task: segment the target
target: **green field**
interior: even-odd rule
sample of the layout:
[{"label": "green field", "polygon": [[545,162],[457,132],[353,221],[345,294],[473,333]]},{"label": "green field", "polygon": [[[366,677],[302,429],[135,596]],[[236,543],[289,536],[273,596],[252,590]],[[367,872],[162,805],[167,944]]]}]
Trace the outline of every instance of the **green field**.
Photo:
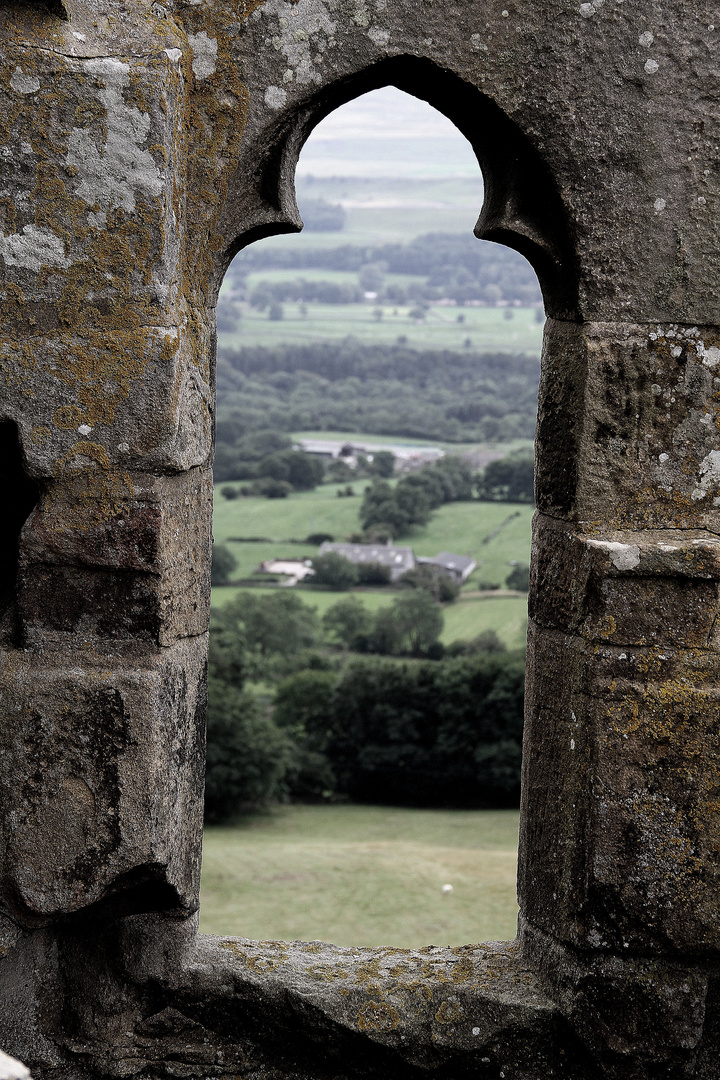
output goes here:
[{"label": "green field", "polygon": [[[308,281],[321,281],[358,287],[358,273],[351,271],[309,268],[295,270],[281,269],[266,269],[255,271],[247,275],[245,283],[247,292],[251,293],[258,285],[268,283],[273,284],[289,280],[294,281],[301,279]],[[427,279],[416,275],[406,274],[386,273],[383,275],[384,285],[400,285],[404,287],[414,284],[424,283]]]},{"label": "green field", "polygon": [[[207,827],[204,838],[200,922],[201,932],[263,939],[328,941],[341,945],[420,947],[427,944],[452,945],[514,938],[517,909],[515,895],[518,811],[437,811],[343,805],[282,807],[251,817],[232,827]],[[452,884],[453,894],[443,896],[442,885]]]},{"label": "green field", "polygon": [[[336,491],[346,485],[327,484],[310,492],[296,493],[286,499],[276,500],[254,497],[226,500],[216,492],[214,519],[214,535],[217,542],[225,542],[231,537],[259,536],[273,539],[273,544],[231,544],[233,553],[252,569],[263,558],[277,557],[281,554],[290,557],[311,557],[317,550],[308,546],[282,543],[290,539],[302,539],[314,532],[325,532],[340,540],[360,529],[358,514],[365,481],[352,484],[357,494],[355,498],[337,498]],[[435,511],[428,525],[398,542],[412,546],[417,555],[432,556],[443,550],[473,556],[480,566],[468,582],[471,587],[480,579],[502,584],[510,570],[512,560],[529,563],[531,506],[524,504],[488,503],[474,501],[446,504]],[[508,522],[496,536],[486,542],[483,541],[504,522]],[[246,560],[242,550],[245,546],[252,551]],[[238,572],[238,576],[245,576],[245,570]]]},{"label": "green field", "polygon": [[[531,507],[526,505],[471,502],[446,504],[438,509],[427,526],[400,542],[412,546],[417,555],[434,555],[443,550],[473,556],[479,564],[457,603],[444,607],[445,628],[441,637],[444,643],[471,638],[484,631],[493,628],[509,647],[524,646],[527,618],[525,597],[495,596],[492,592],[476,595],[478,581],[503,584],[513,561],[529,563]],[[226,500],[216,493],[214,523],[215,541],[228,543],[238,562],[235,578],[249,577],[262,560],[273,558],[311,558],[318,552],[314,546],[286,543],[290,538],[302,538],[317,530],[333,534],[339,540],[359,529],[358,514],[363,482],[354,484],[357,498],[337,498],[336,491],[345,485],[324,485],[311,492],[295,494],[284,500],[272,500],[254,497]],[[297,593],[321,615],[340,598],[338,593],[302,588]],[[397,593],[394,589],[356,590],[356,594],[371,611],[390,604]],[[221,606],[237,593],[237,588],[227,586],[213,588],[212,606]],[[274,542],[236,542],[231,537],[266,536]],[[486,543],[482,540],[505,522],[497,535]]]},{"label": "green field", "polygon": [[[301,305],[294,302],[283,303],[283,319],[270,321],[267,311],[261,312],[244,303],[238,332],[218,332],[219,349],[236,350],[244,346],[274,346],[287,341],[297,344],[309,344],[321,341],[341,341],[350,336],[365,344],[395,344],[400,336],[408,340],[403,343],[412,348],[460,350],[470,347],[474,350],[540,354],[544,324],[535,321],[535,308],[430,307],[421,323],[409,316],[410,306],[381,305],[382,319],[374,317],[375,304],[323,304],[312,302],[305,304],[306,315],[301,315]],[[503,314],[512,312],[512,320],[507,320]]]}]

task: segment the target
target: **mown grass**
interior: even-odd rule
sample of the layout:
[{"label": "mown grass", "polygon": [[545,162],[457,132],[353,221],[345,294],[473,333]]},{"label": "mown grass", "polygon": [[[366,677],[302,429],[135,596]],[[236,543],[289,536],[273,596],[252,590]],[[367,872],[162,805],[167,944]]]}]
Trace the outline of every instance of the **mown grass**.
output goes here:
[{"label": "mown grass", "polygon": [[[330,941],[340,945],[419,947],[430,944],[449,945],[514,938],[517,909],[515,895],[518,811],[442,811],[342,805],[282,807],[232,825],[205,828],[200,919],[201,932],[264,939]],[[442,884],[452,884],[452,894],[443,896]]]},{"label": "mown grass", "polygon": [[[362,343],[392,345],[402,338],[408,347],[419,349],[444,349],[460,351],[466,348],[482,351],[540,354],[543,326],[535,320],[535,308],[477,308],[433,307],[428,310],[424,321],[417,321],[410,316],[411,306],[377,305],[371,302],[357,304],[283,303],[283,319],[271,320],[267,311],[261,312],[246,305],[237,332],[218,332],[218,344],[221,349],[236,350],[245,346],[274,346],[284,342],[307,344],[323,341],[339,341],[351,336]],[[512,321],[504,318],[504,311],[512,311]],[[376,308],[383,312],[379,320],[373,313]],[[294,278],[300,275],[294,272],[286,276]]]}]

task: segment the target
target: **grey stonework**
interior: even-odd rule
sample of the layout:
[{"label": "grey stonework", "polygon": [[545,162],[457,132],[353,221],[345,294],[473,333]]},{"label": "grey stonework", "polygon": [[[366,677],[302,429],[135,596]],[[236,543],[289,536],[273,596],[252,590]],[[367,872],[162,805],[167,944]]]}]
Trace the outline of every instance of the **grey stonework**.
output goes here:
[{"label": "grey stonework", "polygon": [[[76,0],[11,3],[0,3],[0,262],[2,266],[1,419],[21,447],[24,470],[7,481],[37,501],[18,538],[5,523],[0,675],[3,848],[0,887],[0,1045],[42,1077],[240,1077],[244,1080],[340,1080],[426,1077],[489,1080],[717,1080],[720,1075],[720,748],[718,592],[720,577],[720,292],[718,103],[720,16],[698,0],[542,0],[266,0]],[[520,933],[516,942],[406,951],[197,937],[196,920],[201,849],[204,673],[208,619],[215,298],[230,257],[253,239],[301,227],[293,192],[294,165],[308,131],[328,112],[360,93],[388,83],[425,98],[451,118],[475,147],[487,186],[476,234],[520,249],[538,270],[548,313],[540,404],[520,869]]]}]

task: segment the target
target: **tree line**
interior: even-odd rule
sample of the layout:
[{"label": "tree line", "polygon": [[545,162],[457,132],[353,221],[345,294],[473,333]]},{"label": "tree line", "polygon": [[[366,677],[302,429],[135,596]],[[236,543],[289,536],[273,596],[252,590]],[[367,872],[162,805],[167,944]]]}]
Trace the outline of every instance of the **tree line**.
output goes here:
[{"label": "tree line", "polygon": [[503,353],[454,352],[450,350],[417,350],[399,342],[394,345],[363,345],[351,338],[339,343],[246,347],[238,350],[218,349],[218,443],[232,444],[250,432],[270,429],[287,432],[306,430],[353,431],[397,437],[435,438],[449,442],[503,441],[534,437],[540,364],[538,357]]},{"label": "tree line", "polygon": [[[523,257],[511,249],[477,239],[470,234],[430,233],[415,238],[407,243],[392,243],[373,246],[345,244],[333,247],[308,249],[248,247],[236,257],[229,272],[236,291],[247,273],[265,269],[321,269],[360,272],[368,266],[375,266],[380,272],[424,277],[427,290],[423,295],[428,300],[449,297],[462,304],[472,300],[493,304],[499,301],[529,305],[540,304],[541,296],[535,273]],[[386,298],[400,304],[405,300],[396,293]]]},{"label": "tree line", "polygon": [[[270,801],[347,799],[405,805],[478,807],[517,804],[522,734],[524,659],[520,652],[506,652],[494,635],[459,647],[437,660],[400,660],[348,654],[344,641],[339,652],[320,648],[320,619],[297,595],[281,592],[264,597],[242,594],[215,615],[210,649],[206,802],[207,819],[217,821]],[[417,592],[407,594],[408,611],[398,617],[405,627],[404,651],[421,655],[423,643],[412,636],[420,622]],[[353,619],[330,609],[323,620],[325,633],[340,640]],[[426,593],[421,605],[433,605]]]}]

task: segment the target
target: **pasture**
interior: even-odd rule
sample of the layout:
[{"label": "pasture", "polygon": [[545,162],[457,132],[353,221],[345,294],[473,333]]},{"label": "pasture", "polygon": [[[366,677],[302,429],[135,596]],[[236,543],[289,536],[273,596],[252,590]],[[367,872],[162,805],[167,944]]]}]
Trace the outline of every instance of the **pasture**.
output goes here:
[{"label": "pasture", "polygon": [[[434,555],[443,550],[472,556],[479,564],[457,602],[444,608],[445,626],[441,639],[444,643],[471,638],[485,630],[494,629],[510,648],[524,645],[526,626],[526,598],[476,591],[479,581],[503,585],[514,561],[529,563],[532,506],[516,504],[470,502],[446,504],[435,511],[429,523],[398,543],[411,545],[417,555]],[[313,532],[326,532],[340,540],[359,529],[358,513],[364,482],[354,484],[356,498],[338,498],[336,493],[346,485],[325,484],[311,492],[297,493],[280,500],[251,497],[226,500],[216,492],[214,522],[215,542],[227,542],[239,563],[234,578],[249,578],[262,560],[273,558],[311,558],[318,552],[315,546],[287,541],[303,539]],[[344,594],[303,587],[297,593],[321,615]],[[397,591],[389,588],[355,590],[355,593],[372,612],[391,603]],[[212,606],[222,605],[238,591],[235,586],[214,587]],[[240,540],[232,538],[267,536],[268,540]]]},{"label": "pasture", "polygon": [[[267,311],[260,312],[245,303],[237,332],[218,332],[218,347],[222,350],[236,350],[246,346],[275,346],[284,342],[299,344],[341,341],[351,336],[363,344],[394,345],[400,337],[408,348],[461,351],[466,348],[486,352],[530,353],[539,355],[542,343],[543,323],[536,321],[536,308],[462,307],[430,307],[422,321],[412,317],[413,305],[377,305],[373,302],[353,304],[335,304],[286,302],[282,305],[283,319],[271,320]],[[288,272],[285,276],[294,280],[302,275],[302,271]]]},{"label": "pasture", "polygon": [[[422,810],[351,805],[277,807],[227,826],[206,827],[204,839],[200,919],[201,932],[264,939],[329,941],[339,945],[388,946],[415,948],[430,944],[451,945],[514,938],[517,909],[515,895],[518,812],[513,810],[473,811]],[[442,885],[452,884],[453,893],[443,894]]]}]

